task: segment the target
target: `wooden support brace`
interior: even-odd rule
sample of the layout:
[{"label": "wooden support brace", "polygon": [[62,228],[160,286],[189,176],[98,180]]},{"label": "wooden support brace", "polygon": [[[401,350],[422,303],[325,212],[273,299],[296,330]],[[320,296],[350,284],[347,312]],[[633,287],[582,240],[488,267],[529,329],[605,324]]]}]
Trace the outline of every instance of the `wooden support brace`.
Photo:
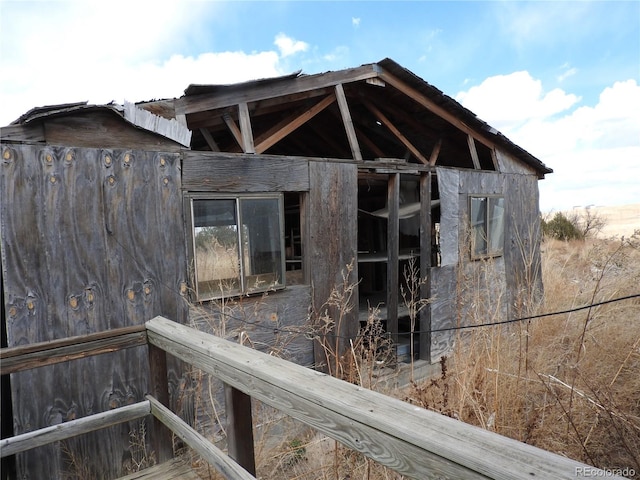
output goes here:
[{"label": "wooden support brace", "polygon": [[255,476],[251,474],[244,469],[202,435],[196,431],[165,406],[152,396],[147,395],[146,399],[150,402],[152,415],[165,425],[182,440],[199,454],[205,460],[213,466],[228,479],[241,480],[255,480]]},{"label": "wooden support brace", "polygon": [[237,463],[254,476],[256,472],[255,461],[252,418],[251,397],[239,390],[225,383],[224,385],[226,406],[227,426],[227,440],[229,456],[234,459]]},{"label": "wooden support brace", "polygon": [[410,152],[424,164],[429,164],[428,160],[421,153],[400,131],[391,121],[391,120],[374,105],[370,102],[363,99],[364,104],[393,134]]},{"label": "wooden support brace", "polygon": [[244,144],[241,131],[234,121],[231,117],[229,113],[223,113],[223,119],[228,128],[232,134],[237,143],[240,148],[244,151]]},{"label": "wooden support brace", "polygon": [[430,156],[428,164],[431,166],[435,166],[442,146],[442,138],[440,138],[435,144]]},{"label": "wooden support brace", "polygon": [[296,113],[290,117],[285,118],[283,121],[277,124],[261,135],[256,140],[256,145],[255,150],[258,154],[262,153],[310,120],[324,110],[336,100],[335,95],[331,94],[322,99],[312,107]]},{"label": "wooden support brace", "polygon": [[475,144],[475,140],[473,136],[472,135],[468,135],[467,137],[469,149],[474,167],[476,170],[480,170],[481,168]]},{"label": "wooden support brace", "polygon": [[220,152],[220,150],[218,146],[213,137],[207,128],[200,128],[200,131],[208,145],[212,152]]},{"label": "wooden support brace", "polygon": [[245,153],[255,153],[254,142],[248,106],[246,102],[243,102],[238,105],[238,112],[240,124],[240,128],[242,137],[242,143],[243,149]]},{"label": "wooden support brace", "polygon": [[362,161],[362,156],[348,105],[345,93],[342,84],[335,85],[336,97],[349,143],[351,149],[353,160]]},{"label": "wooden support brace", "polygon": [[[165,351],[158,347],[152,344],[148,344],[148,352],[150,371],[150,393],[154,397],[162,404],[169,407],[169,398],[167,368],[167,356]],[[156,454],[157,460],[160,463],[167,461],[173,457],[173,452],[171,432],[154,416],[153,425],[153,430],[151,434],[152,447]]]}]

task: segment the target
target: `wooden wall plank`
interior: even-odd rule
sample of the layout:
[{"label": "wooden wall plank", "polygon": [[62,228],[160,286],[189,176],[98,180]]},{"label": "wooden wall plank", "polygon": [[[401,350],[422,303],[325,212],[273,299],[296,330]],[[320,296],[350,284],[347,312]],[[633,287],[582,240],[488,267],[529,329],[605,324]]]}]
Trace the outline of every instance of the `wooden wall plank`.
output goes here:
[{"label": "wooden wall plank", "polygon": [[[310,189],[308,196],[308,215],[307,222],[308,256],[310,264],[314,311],[318,314],[327,308],[326,304],[333,289],[344,290],[357,281],[357,164],[317,162],[311,161],[309,165]],[[356,284],[353,289],[347,305],[351,310],[341,312],[331,306],[327,310],[336,323],[335,333],[341,337],[337,343],[339,352],[349,345],[348,338],[356,335],[359,328],[357,312],[358,293]],[[327,361],[322,346],[316,345],[315,353],[316,363],[323,366]],[[335,346],[336,338],[329,336],[326,340]],[[347,275],[347,265],[352,265],[353,269],[351,275]]]},{"label": "wooden wall plank", "polygon": [[185,190],[192,191],[227,192],[281,192],[294,191],[301,192],[309,190],[309,167],[306,159],[265,155],[253,155],[204,152],[183,152],[182,184]]}]

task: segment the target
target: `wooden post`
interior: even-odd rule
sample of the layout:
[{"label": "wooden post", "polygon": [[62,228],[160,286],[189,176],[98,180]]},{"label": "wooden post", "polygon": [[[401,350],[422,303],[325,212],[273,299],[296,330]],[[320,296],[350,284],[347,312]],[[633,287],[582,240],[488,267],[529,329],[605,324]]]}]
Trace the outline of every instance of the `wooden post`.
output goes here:
[{"label": "wooden post", "polygon": [[388,196],[387,203],[389,212],[387,230],[387,249],[388,253],[387,270],[387,332],[390,333],[393,344],[394,351],[397,351],[398,335],[398,307],[399,285],[399,206],[400,173],[389,174],[388,185]]},{"label": "wooden post", "polygon": [[[164,350],[149,343],[148,346],[148,352],[150,371],[150,394],[167,407],[169,407],[169,396],[167,370],[167,356]],[[173,455],[172,438],[170,430],[163,425],[156,417],[153,417],[153,428],[151,434],[151,444],[156,456],[157,463],[162,463],[171,459]]]},{"label": "wooden post", "polygon": [[[420,197],[421,203],[420,226],[420,278],[422,282],[420,286],[420,299],[425,300],[431,298],[431,281],[432,231],[431,204],[431,172],[421,173],[420,180]],[[422,360],[430,360],[431,356],[430,352],[431,342],[431,304],[426,304],[421,309],[419,315],[419,330],[424,333],[419,334],[419,358]]]},{"label": "wooden post", "polygon": [[239,390],[225,383],[224,385],[225,393],[227,424],[227,436],[228,454],[232,458],[241,466],[250,473],[255,476],[256,472],[252,423],[251,397]]}]

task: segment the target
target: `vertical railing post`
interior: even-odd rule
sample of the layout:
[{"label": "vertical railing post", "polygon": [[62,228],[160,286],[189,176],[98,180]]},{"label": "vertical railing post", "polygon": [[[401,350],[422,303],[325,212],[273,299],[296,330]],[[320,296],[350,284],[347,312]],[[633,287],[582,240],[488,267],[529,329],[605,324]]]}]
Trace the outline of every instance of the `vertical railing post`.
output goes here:
[{"label": "vertical railing post", "polygon": [[[148,352],[150,372],[150,394],[167,407],[169,407],[169,397],[167,367],[167,355],[165,351],[160,348],[148,343]],[[170,430],[166,427],[157,419],[153,416],[153,428],[151,434],[151,444],[156,456],[156,460],[159,464],[169,460],[173,457],[172,437]]]},{"label": "vertical railing post", "polygon": [[228,455],[252,475],[256,475],[253,432],[251,401],[251,397],[227,384],[224,384],[226,408],[227,426],[227,435]]}]

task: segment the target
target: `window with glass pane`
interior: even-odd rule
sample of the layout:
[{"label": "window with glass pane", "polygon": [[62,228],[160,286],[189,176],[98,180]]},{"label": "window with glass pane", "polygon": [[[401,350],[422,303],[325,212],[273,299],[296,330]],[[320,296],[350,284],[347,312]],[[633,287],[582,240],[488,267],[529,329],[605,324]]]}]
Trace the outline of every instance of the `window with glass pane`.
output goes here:
[{"label": "window with glass pane", "polygon": [[256,292],[284,286],[283,274],[282,205],[281,197],[274,196],[265,198],[243,197],[208,199],[192,199],[194,238],[194,259],[198,298],[202,300]]},{"label": "window with glass pane", "polygon": [[478,258],[486,256],[496,256],[503,254],[504,234],[505,205],[503,197],[492,196],[488,197],[472,196],[470,200],[471,240],[471,250],[473,258]]}]

